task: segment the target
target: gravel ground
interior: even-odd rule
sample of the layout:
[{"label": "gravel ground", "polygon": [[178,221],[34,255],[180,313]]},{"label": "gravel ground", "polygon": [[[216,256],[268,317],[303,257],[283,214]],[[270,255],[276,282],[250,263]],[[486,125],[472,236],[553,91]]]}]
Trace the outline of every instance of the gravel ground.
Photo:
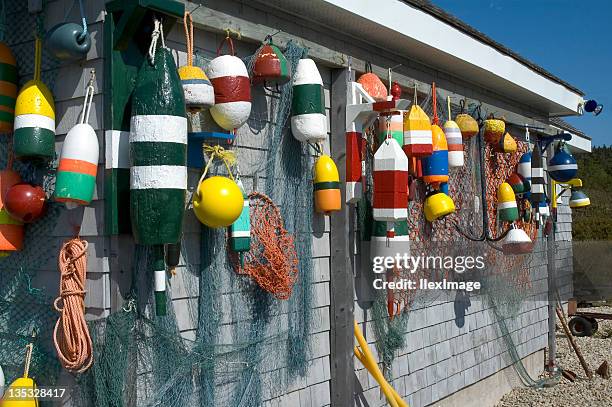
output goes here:
[{"label": "gravel ground", "polygon": [[[557,334],[557,362],[562,368],[573,371],[579,377],[573,383],[563,377],[558,385],[552,387],[539,389],[529,388],[518,388],[505,395],[496,407],[545,407],[608,407],[612,406],[612,379],[606,380],[594,373],[603,361],[607,359],[612,374],[612,321],[605,321],[599,320],[599,330],[591,337],[574,338],[594,374],[592,382],[587,379],[578,359],[563,333],[560,325]],[[612,313],[612,306],[594,308],[593,310],[597,312]]]}]

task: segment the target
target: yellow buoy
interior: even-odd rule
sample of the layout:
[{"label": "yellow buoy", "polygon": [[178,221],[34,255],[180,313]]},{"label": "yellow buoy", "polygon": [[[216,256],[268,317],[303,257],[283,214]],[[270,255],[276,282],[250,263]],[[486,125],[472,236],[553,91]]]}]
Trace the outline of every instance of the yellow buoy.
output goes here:
[{"label": "yellow buoy", "polygon": [[199,221],[210,228],[227,227],[236,221],[242,212],[244,201],[243,195],[236,182],[229,178],[221,176],[214,176],[201,181],[193,198],[193,206],[194,212]]},{"label": "yellow buoy", "polygon": [[341,206],[341,199],[338,169],[329,155],[322,155],[317,160],[314,167],[314,191],[315,211],[322,213],[327,213],[340,210]]},{"label": "yellow buoy", "polygon": [[36,50],[34,79],[27,82],[20,91],[16,101],[14,127],[14,154],[19,159],[30,159],[48,161],[54,158],[55,152],[55,109],[53,95],[40,78],[41,48],[40,39],[36,38]]},{"label": "yellow buoy", "polygon": [[503,136],[505,132],[505,124],[503,120],[495,119],[491,118],[484,121],[484,137],[487,142],[494,145],[498,143]]}]

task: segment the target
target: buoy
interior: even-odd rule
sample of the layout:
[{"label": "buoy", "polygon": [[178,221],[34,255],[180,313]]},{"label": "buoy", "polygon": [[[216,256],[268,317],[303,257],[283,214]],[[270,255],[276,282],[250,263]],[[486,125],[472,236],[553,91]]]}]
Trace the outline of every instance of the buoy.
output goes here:
[{"label": "buoy", "polygon": [[29,371],[32,357],[33,345],[31,343],[26,346],[26,354],[24,366],[24,373],[22,377],[15,379],[5,391],[2,403],[2,407],[38,407],[38,399],[34,393],[37,386],[33,379],[29,377]]},{"label": "buoy", "polygon": [[75,204],[88,205],[93,198],[98,165],[99,145],[97,136],[92,126],[88,124],[90,110],[94,92],[93,84],[95,77],[93,72],[86,92],[85,100],[79,124],[75,125],[68,133],[62,146],[56,180],[56,186],[54,194],[56,201],[66,203],[66,205]]},{"label": "buoy", "polygon": [[268,42],[263,45],[256,57],[253,67],[253,84],[262,84],[265,86],[280,86],[286,84],[291,78],[291,68],[286,58],[278,47],[272,41],[270,36]]},{"label": "buoy", "polygon": [[461,167],[464,165],[464,152],[463,147],[462,134],[456,122],[449,120],[444,123],[444,132],[448,147],[448,165],[450,168]]},{"label": "buoy", "polygon": [[207,109],[214,105],[215,98],[213,86],[203,70],[197,66],[181,66],[178,71],[185,99],[186,107],[191,110],[198,110]]},{"label": "buoy", "polygon": [[406,154],[411,157],[424,157],[432,154],[433,150],[432,141],[432,126],[429,118],[422,108],[415,103],[407,114],[404,114],[404,140],[403,149]]},{"label": "buoy", "polygon": [[293,135],[298,141],[315,143],[324,141],[327,137],[327,119],[325,115],[325,106],[323,86],[323,81],[314,61],[311,59],[300,59],[297,66],[293,81],[292,109],[291,128]]},{"label": "buoy", "polygon": [[2,68],[0,71],[0,133],[9,133],[13,131],[13,127],[15,111],[15,105],[17,96],[18,72],[16,65],[16,61],[10,49],[4,42],[0,42],[0,65]]},{"label": "buoy", "polygon": [[479,127],[477,122],[470,114],[460,113],[455,117],[455,121],[460,129],[463,139],[468,139],[479,133]]},{"label": "buoy", "polygon": [[136,242],[145,245],[159,245],[176,243],[180,240],[187,188],[187,123],[184,98],[175,63],[170,50],[164,47],[156,48],[157,38],[155,32],[159,32],[160,22],[156,20],[157,29],[154,33],[150,53],[143,63],[137,76],[132,98],[132,112],[129,141],[130,151],[130,201],[132,229]]},{"label": "buoy", "polygon": [[529,190],[529,184],[519,173],[513,172],[508,178],[506,182],[512,187],[512,189],[516,195],[521,195],[525,193],[525,192]]},{"label": "buoy", "polygon": [[402,90],[400,86],[397,82],[393,81],[392,84],[390,91],[390,93],[392,96],[392,100],[397,100],[401,98]]},{"label": "buoy", "polygon": [[497,144],[503,136],[505,132],[505,122],[498,119],[490,118],[484,121],[484,135],[485,141],[493,145]]},{"label": "buoy", "polygon": [[31,223],[42,217],[46,211],[46,196],[42,187],[33,185],[26,183],[17,183],[9,188],[4,198],[4,205],[10,216],[24,223]]},{"label": "buoy", "polygon": [[423,179],[426,183],[431,184],[445,183],[449,180],[448,173],[449,162],[448,155],[448,147],[444,132],[438,125],[435,124],[431,126],[432,130],[432,141],[433,151],[431,155],[423,159]]},{"label": "buoy", "polygon": [[540,201],[538,207],[538,212],[540,215],[541,216],[546,217],[550,216],[550,209],[546,201]]},{"label": "buoy", "polygon": [[227,41],[229,44],[231,54],[227,55],[218,56],[209,63],[208,74],[211,82],[214,88],[215,98],[215,104],[210,109],[210,113],[217,124],[224,129],[230,131],[240,127],[248,120],[251,110],[251,98],[250,81],[247,69],[242,60],[234,55],[234,49],[232,40],[227,36],[221,44],[216,53],[219,55],[222,46]]},{"label": "buoy", "polygon": [[333,211],[337,211],[341,209],[341,198],[339,176],[338,169],[330,156],[326,155],[321,155],[317,160],[314,167],[314,175],[313,179],[314,185],[314,194],[315,210],[320,213],[324,213],[328,214]]},{"label": "buoy", "polygon": [[22,160],[48,161],[54,158],[55,152],[55,108],[52,94],[40,79],[40,70],[42,46],[40,39],[36,38],[35,44],[36,50],[35,58],[34,79],[27,82],[20,91],[16,101],[14,128],[14,153],[16,158]]},{"label": "buoy", "polygon": [[188,11],[185,11],[184,18],[184,26],[186,41],[187,65],[179,67],[178,71],[185,98],[186,107],[191,110],[196,110],[207,109],[214,105],[215,97],[213,86],[203,70],[199,67],[193,65],[193,23],[191,15]]},{"label": "buoy", "polygon": [[377,102],[386,101],[388,95],[386,87],[381,80],[376,74],[372,73],[372,69],[371,65],[368,61],[366,64],[366,73],[362,74],[357,80],[357,83],[361,84],[364,90]]},{"label": "buoy", "polygon": [[447,107],[449,120],[446,121],[444,125],[444,133],[448,147],[448,162],[449,168],[464,166],[464,158],[463,143],[461,131],[456,122],[452,120],[452,116],[450,96],[447,96]]},{"label": "buoy", "polygon": [[180,264],[181,246],[181,242],[180,239],[177,243],[171,244],[166,244],[164,247],[164,259],[165,263],[169,270],[174,274],[176,267]]},{"label": "buoy", "polygon": [[393,223],[394,236],[389,237],[387,234],[388,227],[386,222],[375,221],[372,230],[372,234],[370,238],[370,260],[373,262],[376,257],[391,257],[396,258],[397,254],[402,258],[405,256],[410,256],[410,244],[407,221],[403,220]]},{"label": "buoy", "polygon": [[548,171],[552,179],[558,182],[566,182],[574,178],[577,173],[577,163],[574,157],[568,151],[565,143],[559,143],[559,144],[554,155],[550,160],[548,166]]},{"label": "buoy", "polygon": [[387,222],[388,230],[387,234],[391,238],[394,234],[392,223],[407,219],[408,213],[407,207],[408,203],[408,159],[395,139],[389,136],[379,147],[374,155],[373,176],[373,216],[374,220]]},{"label": "buoy", "polygon": [[583,191],[579,190],[572,190],[572,191],[569,203],[570,208],[576,208],[588,206],[590,205],[590,200],[586,194]]},{"label": "buoy", "polygon": [[498,187],[497,194],[497,210],[499,218],[504,221],[511,222],[517,220],[519,215],[518,210],[517,204],[514,192],[512,188],[508,183],[504,182]]},{"label": "buoy", "polygon": [[251,235],[250,230],[250,200],[244,190],[244,186],[239,178],[237,184],[241,191],[243,198],[243,208],[238,218],[230,225],[230,239],[231,249],[235,252],[242,253],[250,250]]},{"label": "buoy", "polygon": [[514,255],[527,254],[532,252],[533,248],[533,243],[525,231],[517,227],[513,224],[511,228],[503,241],[502,246],[502,250],[505,255]]},{"label": "buoy", "polygon": [[404,139],[403,126],[403,117],[404,111],[398,110],[399,111],[394,111],[387,114],[381,114],[379,118],[378,129],[378,140],[381,144],[389,135],[395,139],[401,147],[403,144]]},{"label": "buoy", "polygon": [[193,197],[193,209],[196,216],[200,222],[207,226],[212,228],[227,227],[236,221],[242,212],[244,205],[244,200],[242,192],[235,181],[227,177],[219,176],[215,176],[201,180]]},{"label": "buoy", "polygon": [[440,191],[434,191],[426,197],[424,205],[424,212],[426,220],[430,222],[440,219],[454,212],[455,210],[455,206],[453,200],[446,194]]},{"label": "buoy", "polygon": [[518,147],[516,141],[510,134],[506,132],[499,140],[498,143],[493,146],[495,151],[501,153],[515,153]]},{"label": "buoy", "polygon": [[23,246],[24,230],[22,222],[10,216],[5,206],[5,200],[8,190],[13,186],[21,182],[21,179],[18,173],[12,169],[12,160],[9,155],[9,163],[7,169],[0,171],[0,257],[9,256],[12,252],[21,250]]},{"label": "buoy", "polygon": [[521,157],[517,166],[517,172],[523,179],[527,186],[525,189],[524,198],[530,198],[531,192],[530,194],[531,186],[531,152],[527,151]]},{"label": "buoy", "polygon": [[355,203],[361,199],[363,192],[363,171],[365,168],[365,163],[363,160],[366,149],[366,142],[361,133],[356,131],[347,131],[345,135],[346,154],[345,177],[345,199],[346,203]]},{"label": "buoy", "polygon": [[87,30],[86,32],[85,26],[75,23],[66,22],[58,24],[48,30],[45,41],[45,47],[52,56],[59,60],[68,61],[77,61],[85,58],[92,45],[91,36]]},{"label": "buoy", "polygon": [[545,176],[543,166],[543,162],[539,144],[535,143],[531,158],[531,191],[530,198],[534,205],[545,201]]}]

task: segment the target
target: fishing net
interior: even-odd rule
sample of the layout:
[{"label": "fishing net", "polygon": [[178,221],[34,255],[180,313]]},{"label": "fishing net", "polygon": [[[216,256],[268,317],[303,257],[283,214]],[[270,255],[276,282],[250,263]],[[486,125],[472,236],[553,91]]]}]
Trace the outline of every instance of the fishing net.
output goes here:
[{"label": "fishing net", "polygon": [[[238,131],[234,143],[241,179],[247,190],[251,188],[252,250],[244,254],[244,267],[239,267],[240,261],[229,249],[226,229],[200,228],[199,245],[193,245],[194,232],[183,238],[182,249],[183,261],[170,281],[174,301],[166,318],[154,318],[151,293],[150,248],[136,247],[134,254],[132,293],[124,308],[113,313],[108,318],[91,323],[96,362],[80,382],[80,391],[74,395],[80,406],[213,406],[217,405],[256,406],[269,399],[282,395],[298,378],[306,373],[310,356],[309,339],[312,322],[312,179],[310,175],[313,161],[308,149],[293,138],[288,128],[291,100],[291,84],[286,84],[275,90],[253,89],[265,104],[252,112],[246,129]],[[284,54],[293,69],[306,50],[290,42]],[[227,175],[228,167],[214,160],[209,167],[209,175]],[[263,143],[256,150],[247,146],[254,133],[262,137]],[[206,68],[207,60],[196,54],[195,65]],[[286,273],[273,266],[284,262]],[[199,170],[190,170],[194,179],[199,178]],[[245,60],[251,72],[253,56]],[[262,270],[273,270],[277,275],[261,274]],[[269,249],[270,239],[276,240],[277,247]]]},{"label": "fishing net", "polygon": [[[371,309],[377,350],[386,376],[390,376],[392,363],[399,350],[405,346],[406,333],[411,310],[426,307],[434,303],[454,302],[458,326],[464,323],[465,313],[471,302],[482,301],[487,304],[482,308],[490,308],[511,359],[523,381],[531,385],[535,384],[523,366],[517,348],[514,332],[518,329],[517,318],[524,308],[525,302],[533,296],[532,285],[534,266],[540,265],[545,254],[540,240],[535,246],[533,253],[508,257],[501,252],[501,240],[505,235],[508,225],[498,219],[496,207],[497,199],[497,188],[515,171],[520,155],[528,149],[528,143],[518,141],[518,151],[513,154],[495,153],[490,145],[480,145],[477,136],[464,141],[465,163],[463,167],[449,169],[449,195],[456,205],[456,212],[440,220],[430,223],[424,217],[423,204],[427,191],[425,185],[419,181],[416,187],[414,199],[409,203],[408,226],[410,241],[410,255],[415,256],[449,256],[454,258],[464,256],[484,256],[485,269],[461,273],[445,267],[429,267],[412,270],[393,269],[386,280],[408,279],[418,281],[422,278],[431,281],[478,281],[482,283],[481,295],[464,291],[387,290],[379,293]],[[359,203],[358,214],[362,238],[367,238],[371,197],[373,154],[377,147],[375,134],[377,127],[368,128],[369,146],[366,162],[367,174],[366,200]],[[521,219],[514,224],[525,230],[535,243],[537,237],[536,221],[525,222]],[[418,103],[429,116],[433,116],[433,98],[431,92]],[[448,118],[447,108],[437,100],[437,112],[440,128]],[[483,117],[479,106],[472,106],[469,113],[478,118]],[[452,117],[461,112],[459,106],[453,106]],[[526,209],[526,200],[518,199],[519,205]],[[390,311],[399,308],[401,312],[395,315]],[[483,202],[483,186],[485,190]]]},{"label": "fishing net", "polygon": [[[53,328],[58,316],[52,306],[58,286],[48,287],[47,282],[55,280],[52,273],[57,271],[57,257],[62,241],[57,229],[61,210],[58,204],[48,202],[46,214],[34,223],[25,225],[23,249],[0,259],[0,365],[3,370],[7,386],[15,379],[23,375],[26,344],[34,344],[29,374],[39,386],[48,386],[56,384],[61,370],[52,341]],[[34,69],[34,31],[43,34],[44,13],[36,15],[27,13],[27,1],[3,1],[0,25],[3,40],[10,48],[16,58],[19,76],[19,87],[32,78]],[[15,161],[12,168],[20,174],[23,182],[41,185],[49,198],[54,188],[54,163],[44,166]],[[42,80],[49,88],[53,89],[60,64],[43,49],[42,56]],[[5,169],[12,148],[11,135],[2,134],[0,138],[0,169]]]}]

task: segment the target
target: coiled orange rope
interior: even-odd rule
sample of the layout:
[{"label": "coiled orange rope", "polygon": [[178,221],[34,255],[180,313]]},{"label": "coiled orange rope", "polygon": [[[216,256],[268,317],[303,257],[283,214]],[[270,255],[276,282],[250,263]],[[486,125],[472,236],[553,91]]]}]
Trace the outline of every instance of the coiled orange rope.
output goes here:
[{"label": "coiled orange rope", "polygon": [[78,237],[64,243],[60,251],[58,262],[60,274],[60,295],[54,302],[54,307],[61,315],[54,328],[54,342],[58,357],[63,367],[72,372],[80,373],[86,371],[93,363],[92,341],[90,336],[85,318],[85,307],[84,302],[87,259],[86,251],[88,243]]}]

